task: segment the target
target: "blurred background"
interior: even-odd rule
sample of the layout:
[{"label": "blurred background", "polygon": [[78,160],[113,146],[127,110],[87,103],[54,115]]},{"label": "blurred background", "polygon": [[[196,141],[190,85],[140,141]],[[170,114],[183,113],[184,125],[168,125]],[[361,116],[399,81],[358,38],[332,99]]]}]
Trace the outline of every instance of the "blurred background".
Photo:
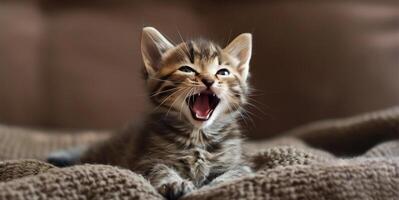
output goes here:
[{"label": "blurred background", "polygon": [[142,64],[139,45],[142,26],[154,26],[176,43],[180,41],[179,33],[186,39],[203,36],[225,45],[241,32],[251,32],[254,36],[253,58],[251,64],[252,84],[255,89],[253,103],[257,108],[250,108],[253,116],[244,123],[250,138],[268,137],[302,124],[316,120],[341,117],[392,106],[399,104],[399,0],[373,0],[342,1],[306,0],[233,1],[187,0],[157,1],[97,0],[84,1],[70,0],[0,0],[0,124],[57,129],[116,129],[142,117],[148,107],[140,71]]}]

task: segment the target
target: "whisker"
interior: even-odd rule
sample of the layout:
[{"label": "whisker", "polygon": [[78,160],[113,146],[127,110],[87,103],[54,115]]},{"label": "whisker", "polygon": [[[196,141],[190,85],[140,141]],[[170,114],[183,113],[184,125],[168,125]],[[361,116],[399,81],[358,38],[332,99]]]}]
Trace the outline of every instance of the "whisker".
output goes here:
[{"label": "whisker", "polygon": [[[168,111],[167,111],[166,115],[167,117],[169,113],[174,104],[178,101],[181,95],[184,95],[184,93],[182,93],[178,95],[169,107]],[[188,89],[190,88],[185,88],[181,91],[186,91],[184,90]]]},{"label": "whisker", "polygon": [[[257,103],[261,105],[261,106],[265,106],[266,105],[258,101],[253,98],[247,96],[248,101],[244,104],[250,106],[254,108],[263,114],[263,115],[268,116],[265,112],[256,105],[254,104],[255,103]],[[232,98],[235,93],[236,94],[241,94],[239,93],[231,92],[233,95],[230,95]],[[250,101],[254,102],[254,103],[250,103],[252,102]]]},{"label": "whisker", "polygon": [[171,94],[164,99],[154,110],[154,111],[158,109],[171,97],[178,92],[186,88],[178,88],[180,89],[176,91]]},{"label": "whisker", "polygon": [[179,115],[179,119],[181,119],[181,115],[183,107],[186,102],[186,99],[190,96],[191,96],[194,91],[194,88],[191,88],[189,92],[187,93],[182,102],[182,105],[180,106]]},{"label": "whisker", "polygon": [[[271,115],[267,115],[266,112],[265,112],[260,108],[254,104],[250,102],[250,101],[254,100],[252,98],[248,98],[248,101],[244,104],[244,106],[242,106],[240,106],[242,110],[246,113],[251,114],[251,115],[256,117],[260,119],[262,119],[262,118],[254,113],[249,111],[249,110],[244,107],[245,106],[248,106],[252,108],[253,108],[258,111],[264,116],[269,116]],[[230,97],[233,97],[232,93],[231,95],[230,93]],[[251,119],[250,117],[251,121],[253,121],[252,117]]]},{"label": "whisker", "polygon": [[[246,120],[244,116],[243,116],[239,110],[239,109],[236,108],[238,112],[240,115],[240,116],[246,125],[248,125]],[[234,112],[234,110],[230,104],[228,103],[227,105],[229,110],[231,110],[231,112]],[[226,95],[224,95],[220,98],[223,98],[223,100],[229,102],[229,101],[226,97]]]},{"label": "whisker", "polygon": [[248,120],[249,119],[251,121],[252,127],[256,127],[256,125],[252,117],[248,112],[246,109],[242,108],[241,109],[242,114],[246,116]]},{"label": "whisker", "polygon": [[172,89],[165,90],[158,92],[154,93],[151,95],[149,96],[152,97],[157,96],[157,95],[168,92],[180,89],[178,88],[170,88]]},{"label": "whisker", "polygon": [[189,52],[189,50],[187,45],[185,41],[179,31],[178,29],[177,32],[181,40],[181,41],[187,52],[188,54]]},{"label": "whisker", "polygon": [[148,79],[151,79],[164,82],[170,82],[176,84],[183,84],[189,86],[200,86],[202,85],[196,82],[192,82],[188,83],[185,81],[181,81],[167,80],[169,79],[165,80],[159,79],[151,77]]},{"label": "whisker", "polygon": [[246,119],[249,118],[251,120],[253,125],[254,125],[253,121],[252,121],[253,120],[248,117],[249,116],[245,117],[244,116],[241,109],[243,108],[239,106],[234,106],[234,104],[231,105],[237,110],[244,122],[245,122],[246,126],[248,126],[248,123]]}]

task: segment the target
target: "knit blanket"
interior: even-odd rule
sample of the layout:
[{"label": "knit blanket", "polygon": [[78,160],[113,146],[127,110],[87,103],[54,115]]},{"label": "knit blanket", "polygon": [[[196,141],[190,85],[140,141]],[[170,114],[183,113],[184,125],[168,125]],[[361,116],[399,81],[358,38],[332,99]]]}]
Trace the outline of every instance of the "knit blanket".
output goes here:
[{"label": "knit blanket", "polygon": [[[399,199],[399,107],[388,109],[347,118],[317,122],[297,128],[271,140],[253,142],[249,142],[244,146],[255,173],[235,180],[211,187],[206,186],[183,197],[182,199],[223,199],[227,200],[236,199],[285,199]],[[163,199],[153,187],[141,176],[129,170],[107,165],[80,165],[64,168],[58,168],[43,161],[49,153],[55,150],[78,145],[90,144],[108,138],[110,133],[84,132],[73,134],[62,132],[55,133],[47,131],[35,130],[4,126],[0,126],[0,199],[126,199]]]}]

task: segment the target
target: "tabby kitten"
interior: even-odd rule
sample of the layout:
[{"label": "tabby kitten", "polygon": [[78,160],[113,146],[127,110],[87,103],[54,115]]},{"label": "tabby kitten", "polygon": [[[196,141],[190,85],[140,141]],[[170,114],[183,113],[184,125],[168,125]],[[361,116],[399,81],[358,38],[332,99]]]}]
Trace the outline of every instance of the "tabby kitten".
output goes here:
[{"label": "tabby kitten", "polygon": [[244,164],[241,147],[242,138],[238,120],[242,107],[247,101],[248,86],[247,82],[252,42],[252,34],[241,34],[223,49],[215,43],[205,40],[193,40],[174,45],[165,38],[162,34],[152,27],[145,27],[142,33],[141,48],[145,69],[145,77],[150,99],[156,107],[139,129],[129,128],[121,134],[87,151],[81,162],[101,163],[117,165],[131,169],[145,176],[157,190],[168,199],[174,199],[205,185],[213,185],[250,173],[250,168]]}]

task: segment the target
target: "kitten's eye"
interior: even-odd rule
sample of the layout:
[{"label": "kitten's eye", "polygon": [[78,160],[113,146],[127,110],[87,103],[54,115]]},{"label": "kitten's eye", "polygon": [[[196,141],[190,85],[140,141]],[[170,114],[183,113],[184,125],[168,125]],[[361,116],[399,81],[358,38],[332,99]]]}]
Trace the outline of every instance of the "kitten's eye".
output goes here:
[{"label": "kitten's eye", "polygon": [[188,66],[183,66],[178,69],[178,70],[186,73],[196,73],[196,71],[192,68]]},{"label": "kitten's eye", "polygon": [[219,75],[226,76],[230,74],[229,70],[225,69],[222,69],[218,70],[216,74]]}]

